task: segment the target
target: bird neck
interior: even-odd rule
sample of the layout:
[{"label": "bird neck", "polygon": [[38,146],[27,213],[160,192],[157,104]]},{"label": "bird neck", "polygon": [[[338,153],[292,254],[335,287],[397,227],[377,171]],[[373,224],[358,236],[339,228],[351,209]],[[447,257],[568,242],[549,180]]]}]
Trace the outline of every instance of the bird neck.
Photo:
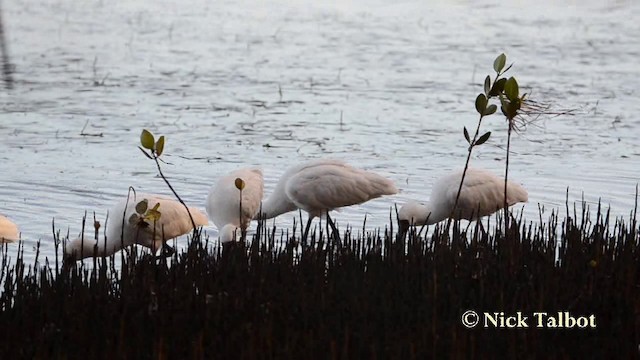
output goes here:
[{"label": "bird neck", "polygon": [[114,253],[118,248],[109,244],[105,245],[105,241],[98,241],[88,236],[81,236],[66,245],[65,254],[74,256],[76,260],[78,260],[93,257],[105,257]]},{"label": "bird neck", "polygon": [[432,225],[437,223],[447,218],[449,214],[443,212],[441,207],[436,206],[431,202],[427,202],[421,206],[420,213],[417,220],[417,224],[422,225]]},{"label": "bird neck", "polygon": [[259,218],[261,214],[263,219],[268,219],[273,218],[279,215],[295,210],[297,207],[291,202],[283,191],[277,191],[280,189],[276,189],[266,200],[262,202],[260,213],[255,216],[255,218]]}]

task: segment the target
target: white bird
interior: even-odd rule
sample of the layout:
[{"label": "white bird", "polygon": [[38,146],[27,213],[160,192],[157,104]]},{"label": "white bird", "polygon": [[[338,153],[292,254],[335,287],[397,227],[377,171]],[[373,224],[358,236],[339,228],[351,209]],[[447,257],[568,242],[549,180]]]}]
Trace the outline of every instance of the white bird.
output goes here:
[{"label": "white bird", "polygon": [[1,215],[0,216],[0,243],[7,243],[16,241],[20,238],[19,234],[19,230],[16,224],[11,221],[7,218]]},{"label": "white bird", "polygon": [[363,203],[369,200],[383,196],[396,194],[398,190],[392,181],[377,174],[353,167],[340,160],[323,159],[310,161],[290,167],[279,180],[273,192],[262,204],[261,216],[265,219],[272,218],[284,213],[298,209],[305,210],[309,215],[303,238],[307,238],[310,226],[314,217],[321,217],[325,215],[336,236],[338,231],[328,215],[329,211],[342,207]]},{"label": "white bird", "polygon": [[[452,214],[463,170],[455,171],[437,180],[433,187],[429,201],[425,203],[409,202],[398,211],[399,231],[399,236],[403,237],[410,225],[430,225],[449,218],[453,214],[454,219],[476,220],[493,213],[504,207],[504,178],[500,178],[489,171],[478,169],[469,168],[466,173],[456,208]],[[520,185],[508,180],[507,185],[507,205],[511,206],[519,202],[528,202],[528,192]]]},{"label": "white bird", "polygon": [[[216,183],[210,190],[207,199],[206,210],[209,217],[214,223],[218,229],[220,240],[223,244],[236,239],[236,233],[239,228],[243,238],[252,219],[255,217],[259,210],[263,195],[264,184],[262,171],[257,168],[243,168],[234,171],[218,179]],[[245,187],[240,191],[236,183],[236,179],[241,179]],[[242,210],[239,209],[241,204]]]},{"label": "white bird", "polygon": [[[126,197],[118,202],[109,212],[110,216],[106,226],[106,236],[96,241],[95,237],[82,234],[77,238],[67,243],[64,249],[65,259],[77,260],[95,256],[105,257],[133,244],[139,244],[151,249],[154,253],[163,246],[169,250],[173,250],[164,243],[171,239],[187,233],[193,229],[193,225],[184,206],[179,202],[165,196],[146,194],[139,194],[135,196]],[[188,207],[196,227],[208,224],[206,216],[196,208]],[[159,219],[147,218],[137,213],[136,208],[137,204],[145,200],[149,203],[143,215],[152,215],[152,209],[156,209],[160,214]]]}]

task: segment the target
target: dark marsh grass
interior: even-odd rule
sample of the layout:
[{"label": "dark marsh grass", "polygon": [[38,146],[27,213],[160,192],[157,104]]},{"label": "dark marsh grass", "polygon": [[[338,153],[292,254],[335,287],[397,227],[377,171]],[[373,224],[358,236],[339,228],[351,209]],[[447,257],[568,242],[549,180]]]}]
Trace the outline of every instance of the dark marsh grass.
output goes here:
[{"label": "dark marsh grass", "polygon": [[[340,242],[321,240],[300,244],[296,238],[262,223],[250,245],[237,244],[222,250],[197,239],[170,260],[157,260],[135,250],[95,261],[95,266],[64,267],[40,258],[38,264],[25,264],[20,257],[9,263],[5,247],[0,272],[3,288],[0,297],[0,358],[164,359],[217,358],[223,359],[308,358],[330,358],[457,359],[502,357],[523,359],[624,358],[637,358],[640,339],[640,258],[638,226],[634,218],[609,222],[608,215],[598,211],[593,222],[586,212],[570,214],[562,221],[554,215],[541,227],[514,220],[506,235],[493,228],[488,235],[474,226],[467,228],[455,223],[448,237],[439,227],[430,232],[426,240],[412,231],[404,241],[396,240],[391,229],[354,236],[349,229]],[[595,314],[597,328],[577,329],[536,328],[530,319],[528,329],[467,328],[461,324],[461,314],[468,309],[506,314],[569,311],[575,316]],[[116,267],[117,256],[123,263]]]}]

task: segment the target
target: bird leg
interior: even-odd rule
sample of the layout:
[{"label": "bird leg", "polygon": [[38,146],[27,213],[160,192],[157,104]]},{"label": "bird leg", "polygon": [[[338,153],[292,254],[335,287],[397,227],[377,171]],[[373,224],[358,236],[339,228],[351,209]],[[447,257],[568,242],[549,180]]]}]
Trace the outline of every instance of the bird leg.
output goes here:
[{"label": "bird leg", "polygon": [[[478,219],[479,226],[481,233],[482,234],[486,234],[487,232],[483,224],[481,219]],[[489,226],[489,222],[488,225],[486,226]],[[489,219],[491,218],[489,217],[488,217]]]},{"label": "bird leg", "polygon": [[338,242],[340,241],[340,235],[338,230],[335,225],[335,224],[329,215],[329,213],[327,210],[326,218],[328,223],[332,230],[334,239]]},{"label": "bird leg", "polygon": [[313,216],[309,216],[305,229],[303,237],[302,241],[303,240],[305,243],[307,240],[310,228],[313,218]]}]

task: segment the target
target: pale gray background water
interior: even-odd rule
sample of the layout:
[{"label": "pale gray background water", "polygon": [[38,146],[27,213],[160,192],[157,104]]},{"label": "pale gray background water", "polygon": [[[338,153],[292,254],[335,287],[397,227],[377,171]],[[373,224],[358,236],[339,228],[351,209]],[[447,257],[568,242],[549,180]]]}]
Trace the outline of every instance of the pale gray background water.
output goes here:
[{"label": "pale gray background water", "polygon": [[[136,149],[142,127],[167,136],[165,173],[188,202],[203,209],[208,189],[218,176],[243,165],[261,165],[265,171],[267,195],[288,165],[314,157],[336,157],[391,177],[403,193],[344,210],[336,218],[360,227],[366,213],[369,228],[387,225],[390,207],[412,198],[427,200],[434,178],[463,165],[466,151],[461,127],[473,128],[477,118],[472,104],[496,55],[504,51],[514,65],[512,73],[534,98],[551,103],[558,109],[576,109],[575,115],[541,120],[513,139],[511,177],[525,185],[531,196],[524,215],[536,221],[538,203],[549,209],[563,209],[567,186],[571,203],[583,197],[592,205],[600,199],[617,215],[628,215],[633,208],[635,187],[639,180],[640,86],[640,5],[635,1],[405,1],[227,1],[121,1],[3,1],[4,19],[15,71],[15,90],[0,92],[0,211],[18,223],[29,250],[41,238],[45,255],[52,256],[51,219],[61,231],[77,235],[84,210],[96,210],[100,216],[132,185],[140,191],[168,193],[153,164]],[[506,136],[502,119],[496,116],[487,120],[484,129],[493,131],[492,139],[475,153],[473,164],[502,174]],[[278,223],[289,227],[296,212],[279,217]],[[102,138],[79,135],[88,120],[87,133],[103,133]],[[215,237],[214,226],[206,230]]]}]

